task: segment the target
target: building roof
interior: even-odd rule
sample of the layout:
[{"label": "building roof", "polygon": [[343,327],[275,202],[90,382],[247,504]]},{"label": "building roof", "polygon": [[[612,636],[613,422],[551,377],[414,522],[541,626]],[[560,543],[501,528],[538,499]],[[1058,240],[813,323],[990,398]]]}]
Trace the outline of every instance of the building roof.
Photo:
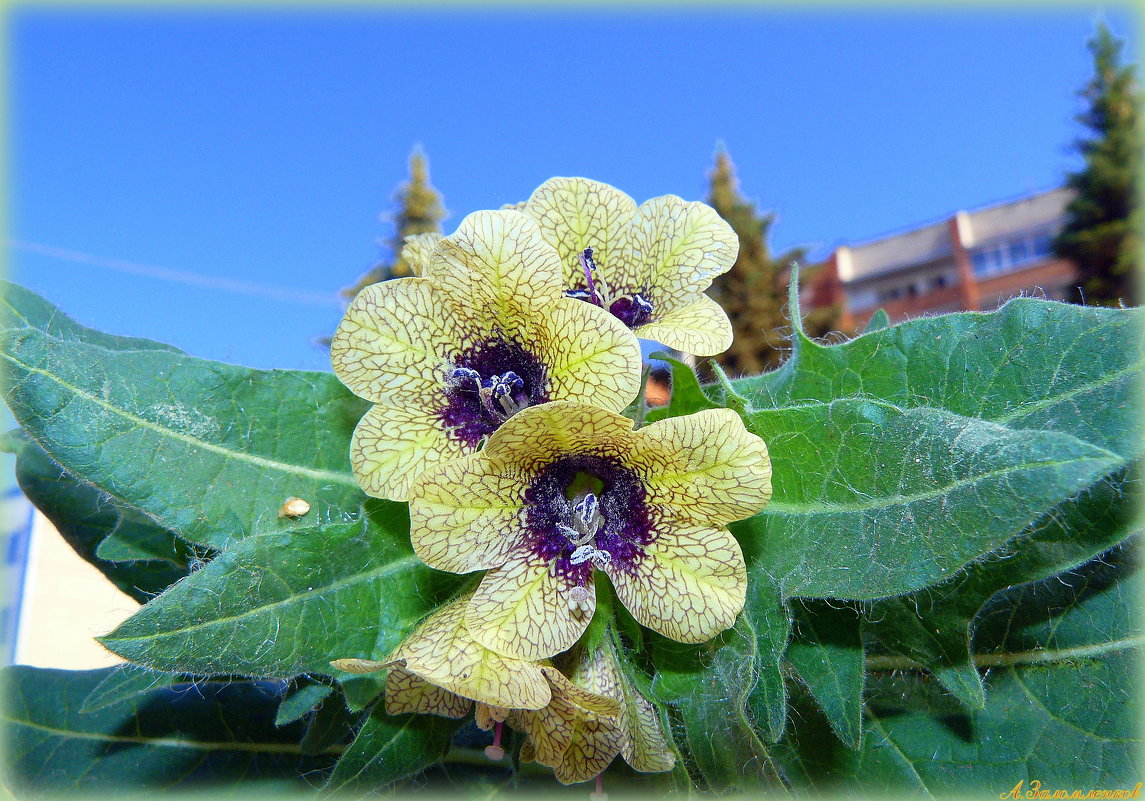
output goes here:
[{"label": "building roof", "polygon": [[1059,226],[1064,220],[1066,206],[1075,194],[1069,188],[1058,188],[1005,203],[991,206],[974,211],[961,213],[959,233],[963,245],[968,248],[987,243],[1020,232],[1042,227]]},{"label": "building roof", "polygon": [[[839,280],[849,283],[950,257],[952,253],[950,217],[939,222],[922,225],[887,236],[850,246],[841,246],[835,251]],[[973,247],[1017,233],[1043,227],[1056,227],[1062,222],[1066,205],[1073,196],[1072,189],[1057,188],[967,211],[960,211],[953,215],[964,247]]]}]

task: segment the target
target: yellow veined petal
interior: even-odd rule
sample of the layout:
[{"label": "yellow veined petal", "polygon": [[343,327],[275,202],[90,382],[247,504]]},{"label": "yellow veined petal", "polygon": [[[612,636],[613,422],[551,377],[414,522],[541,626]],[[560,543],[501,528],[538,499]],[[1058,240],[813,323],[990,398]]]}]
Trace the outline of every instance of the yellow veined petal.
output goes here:
[{"label": "yellow veined petal", "polygon": [[503,563],[520,536],[522,524],[520,518],[527,483],[518,471],[478,454],[439,466],[422,474],[412,487],[410,494],[411,538],[415,552],[429,566],[449,572],[462,573],[495,567]]},{"label": "yellow veined petal", "polygon": [[651,704],[626,683],[622,686],[626,688],[625,708],[621,723],[626,736],[620,754],[632,768],[641,772],[661,772],[671,770],[675,764],[675,758],[666,739],[657,713]]},{"label": "yellow veined petal", "polygon": [[385,709],[388,714],[395,715],[406,713],[422,713],[435,714],[450,718],[461,718],[468,712],[473,702],[421,678],[411,672],[395,666],[387,675],[384,696]]},{"label": "yellow veined petal", "polygon": [[487,704],[477,701],[475,709],[475,723],[481,729],[486,731],[492,729],[495,724],[506,720],[510,710],[500,707]]},{"label": "yellow veined petal", "polygon": [[626,407],[635,397],[639,390],[642,362],[639,344],[632,332],[618,319],[600,307],[570,298],[561,298],[534,318],[535,330],[527,334],[527,341],[535,344],[536,352],[548,369],[551,400],[568,400],[579,401],[618,411]]},{"label": "yellow veined petal", "polygon": [[514,210],[478,211],[467,216],[456,231],[439,242],[432,256],[429,269],[433,281],[453,302],[460,313],[491,323],[512,327],[528,316],[529,310],[562,297],[564,288],[558,254],[543,238],[539,229],[531,218]]},{"label": "yellow veined petal", "polygon": [[368,285],[352,301],[331,342],[331,364],[339,379],[355,394],[375,402],[387,402],[395,405],[426,404],[436,397],[444,385],[447,355],[459,349],[459,331],[451,328],[445,297],[425,279],[405,278]]},{"label": "yellow veined petal", "polygon": [[706,295],[696,293],[679,305],[662,305],[650,323],[638,327],[633,331],[639,337],[659,342],[683,352],[699,356],[712,356],[727,350],[732,344],[733,334],[729,318],[721,306]]},{"label": "yellow veined petal", "polygon": [[429,265],[432,254],[437,245],[443,237],[438,233],[429,232],[407,236],[404,240],[401,256],[409,266],[415,276],[424,278],[429,276]]},{"label": "yellow veined petal", "polygon": [[595,608],[595,587],[591,582],[587,588],[589,595],[576,609],[571,608],[565,579],[553,575],[550,563],[523,551],[513,552],[502,566],[487,573],[476,590],[466,612],[466,625],[475,640],[486,648],[515,659],[534,661],[550,657],[570,647],[585,630]]},{"label": "yellow veined petal", "polygon": [[534,760],[551,767],[558,764],[571,741],[573,729],[573,720],[578,713],[576,708],[568,700],[555,695],[548,705],[541,710],[516,712],[509,722],[513,727],[526,732],[535,749]]},{"label": "yellow veined petal", "polygon": [[608,564],[603,568],[612,581],[618,598],[641,624],[677,641],[688,643],[704,642],[733,624],[744,604],[746,588],[746,568],[740,545],[726,528],[701,526],[663,520],[658,522],[657,537],[645,549],[644,556],[626,570]]},{"label": "yellow veined petal", "polygon": [[443,607],[418,627],[390,656],[391,660],[404,660],[406,669],[435,684],[467,698],[504,708],[539,709],[551,700],[550,686],[538,664],[509,658],[483,647],[472,638],[465,625],[465,612],[472,596],[467,594]]},{"label": "yellow veined petal", "polygon": [[658,421],[639,430],[634,458],[639,463],[651,504],[667,507],[671,516],[696,522],[717,525],[748,517],[759,511],[771,497],[771,467],[766,446],[762,439],[746,430],[739,415],[729,409],[714,409]]},{"label": "yellow veined petal", "polygon": [[352,438],[350,454],[352,467],[359,484],[368,495],[398,501],[407,500],[414,480],[424,471],[443,462],[459,458],[471,452],[467,445],[450,436],[435,413],[414,406],[403,408],[379,404],[370,408],[357,424]]},{"label": "yellow veined petal", "polygon": [[615,648],[606,636],[591,657],[582,654],[574,664],[573,674],[577,681],[598,693],[619,700],[617,722],[624,736],[621,753],[625,760],[635,769],[642,772],[660,772],[672,769],[675,760],[663,733],[654,707],[641,696],[623,670]]},{"label": "yellow veined petal", "polygon": [[379,671],[387,668],[394,664],[392,660],[372,660],[360,658],[343,658],[330,661],[331,666],[340,671],[357,674],[362,674]]},{"label": "yellow veined petal", "polygon": [[621,713],[621,705],[616,699],[589,690],[572,683],[561,671],[554,667],[545,667],[541,668],[552,685],[554,696],[562,696],[583,710],[599,715],[609,717],[618,717]]},{"label": "yellow veined petal", "polygon": [[491,436],[482,451],[482,456],[505,465],[515,465],[526,474],[548,464],[558,456],[579,450],[592,452],[626,450],[631,448],[633,421],[617,413],[585,404],[568,401],[555,401],[527,408],[512,417]]},{"label": "yellow veined petal", "polygon": [[617,260],[622,237],[635,219],[637,208],[633,198],[609,185],[583,178],[556,177],[549,180],[536,189],[525,205],[525,213],[536,220],[546,240],[557,249],[563,269],[563,281],[567,287],[585,286],[585,281],[579,255],[586,247],[594,248],[594,259],[606,276],[609,265]]},{"label": "yellow veined petal", "polygon": [[621,700],[618,723],[624,735],[621,754],[629,765],[640,772],[660,772],[669,770],[675,765],[675,759],[666,740],[654,707],[642,697],[624,672],[615,649],[607,637],[602,642],[594,659],[589,663],[590,671],[586,677],[592,686]]},{"label": "yellow veined petal", "polygon": [[622,748],[624,737],[619,725],[610,718],[596,718],[581,712],[574,719],[571,741],[559,764],[553,767],[556,778],[565,785],[590,780],[605,770]]},{"label": "yellow veined petal", "polygon": [[652,302],[667,308],[677,306],[709,287],[713,278],[728,271],[738,256],[739,240],[731,226],[711,207],[702,203],[685,201],[673,194],[648,200],[639,207],[622,257],[614,273],[614,281],[633,290],[644,288],[650,293]]}]

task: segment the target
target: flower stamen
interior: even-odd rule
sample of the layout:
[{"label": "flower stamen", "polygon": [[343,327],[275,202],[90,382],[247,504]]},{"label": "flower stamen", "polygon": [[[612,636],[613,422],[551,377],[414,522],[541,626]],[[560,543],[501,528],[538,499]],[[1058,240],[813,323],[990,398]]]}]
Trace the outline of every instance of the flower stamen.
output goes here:
[{"label": "flower stamen", "polygon": [[495,725],[494,742],[484,749],[484,753],[490,760],[499,761],[505,757],[505,751],[501,744],[503,729],[503,723],[498,721]]},{"label": "flower stamen", "polygon": [[593,258],[593,248],[589,247],[583,250],[579,255],[579,260],[586,278],[589,296],[588,299],[593,303],[599,306],[603,306],[603,303],[597,292],[596,283],[593,275],[596,270],[596,266]]},{"label": "flower stamen", "polygon": [[510,370],[483,380],[479,372],[470,368],[456,367],[449,373],[449,381],[458,389],[468,392],[476,392],[484,409],[497,421],[503,422],[529,405],[524,380],[516,373]]}]

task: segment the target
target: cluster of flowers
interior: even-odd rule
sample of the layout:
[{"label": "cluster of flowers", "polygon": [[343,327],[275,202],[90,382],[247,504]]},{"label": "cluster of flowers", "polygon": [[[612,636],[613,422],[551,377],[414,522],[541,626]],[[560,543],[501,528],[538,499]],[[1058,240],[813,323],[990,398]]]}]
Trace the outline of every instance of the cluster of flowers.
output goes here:
[{"label": "cluster of flowers", "polygon": [[421,712],[460,718],[474,705],[478,726],[497,729],[487,754],[500,759],[503,723],[526,734],[520,757],[549,765],[564,784],[592,779],[619,754],[637,771],[668,771],[674,763],[655,711],[632,684],[608,620],[582,639],[596,611],[598,572],[607,575],[614,595],[640,624],[682,643],[702,643],[733,624],[745,601],[746,573],[742,551],[725,524],[755,514],[771,496],[767,447],[730,410],[710,410],[635,427],[622,413],[641,389],[642,361],[637,335],[701,357],[717,354],[731,345],[731,327],[724,311],[703,293],[714,277],[730,269],[739,250],[736,234],[709,206],[668,195],[639,205],[614,187],[580,178],[553,178],[520,205],[468,215],[451,236],[420,235],[407,239],[403,255],[418,276],[369,285],[353,300],[331,344],[333,370],[352,391],[374,403],[354,431],[350,460],[361,487],[372,496],[409,502],[413,548],[428,566],[457,574],[486,571],[476,588],[437,610],[386,659],[345,658],[332,663],[348,673],[388,669],[384,700],[388,713]]}]

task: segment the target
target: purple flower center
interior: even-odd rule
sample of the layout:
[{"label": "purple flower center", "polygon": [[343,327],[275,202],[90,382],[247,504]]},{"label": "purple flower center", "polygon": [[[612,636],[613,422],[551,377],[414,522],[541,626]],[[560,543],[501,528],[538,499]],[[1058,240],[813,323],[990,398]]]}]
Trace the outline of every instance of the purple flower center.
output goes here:
[{"label": "purple flower center", "polygon": [[574,454],[557,459],[542,470],[525,492],[526,545],[538,558],[554,562],[554,569],[574,591],[590,583],[595,568],[608,566],[613,570],[630,570],[644,554],[644,549],[653,540],[653,513],[647,502],[643,483],[636,474],[613,457],[590,454]]},{"label": "purple flower center", "polygon": [[566,296],[592,303],[607,309],[611,314],[619,319],[628,327],[632,329],[648,323],[651,319],[654,311],[654,305],[643,290],[615,297],[603,279],[596,275],[597,268],[593,256],[593,248],[589,247],[577,255],[585,278],[585,287],[565,291]]},{"label": "purple flower center", "polygon": [[610,313],[619,319],[630,328],[636,328],[649,322],[654,308],[652,303],[639,293],[623,296],[613,301],[609,307]]},{"label": "purple flower center", "polygon": [[491,339],[475,345],[455,356],[445,391],[445,403],[439,414],[440,419],[457,439],[474,448],[511,416],[521,409],[549,401],[547,371],[543,363],[516,341]]}]

